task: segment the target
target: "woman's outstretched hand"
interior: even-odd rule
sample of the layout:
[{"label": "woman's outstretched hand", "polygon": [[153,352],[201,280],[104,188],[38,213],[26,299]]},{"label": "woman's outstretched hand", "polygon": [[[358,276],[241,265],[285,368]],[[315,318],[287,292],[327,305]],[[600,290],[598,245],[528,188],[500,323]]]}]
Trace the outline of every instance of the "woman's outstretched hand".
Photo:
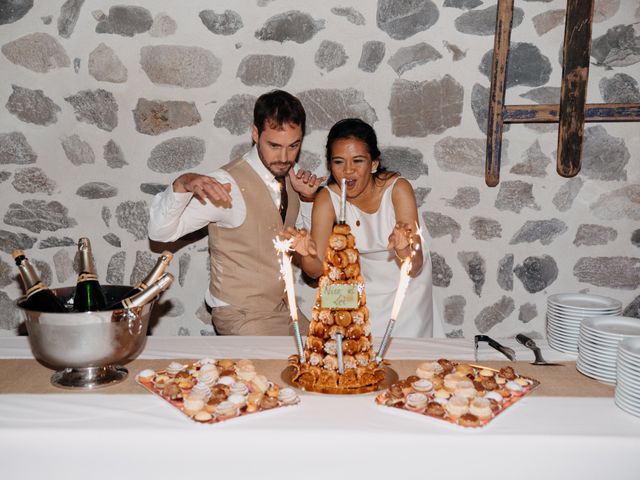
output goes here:
[{"label": "woman's outstretched hand", "polygon": [[293,239],[291,247],[295,252],[304,257],[309,256],[317,256],[317,249],[316,244],[309,233],[306,229],[297,229],[289,226],[285,231],[281,232],[279,236],[286,239]]},{"label": "woman's outstretched hand", "polygon": [[[413,230],[410,225],[406,223],[398,222],[389,236],[387,249],[391,250],[395,250],[396,254],[399,258],[405,258],[410,256],[417,237],[413,232]],[[417,240],[419,243],[419,238]]]}]

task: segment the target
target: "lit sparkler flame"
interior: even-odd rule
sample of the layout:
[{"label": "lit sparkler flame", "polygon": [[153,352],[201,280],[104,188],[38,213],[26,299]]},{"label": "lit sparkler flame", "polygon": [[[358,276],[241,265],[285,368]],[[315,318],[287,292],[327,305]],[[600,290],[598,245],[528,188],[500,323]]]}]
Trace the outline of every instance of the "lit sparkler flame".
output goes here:
[{"label": "lit sparkler flame", "polygon": [[391,313],[391,318],[395,321],[407,291],[410,279],[409,275],[412,264],[412,256],[408,256],[403,261],[400,270],[400,275]]}]

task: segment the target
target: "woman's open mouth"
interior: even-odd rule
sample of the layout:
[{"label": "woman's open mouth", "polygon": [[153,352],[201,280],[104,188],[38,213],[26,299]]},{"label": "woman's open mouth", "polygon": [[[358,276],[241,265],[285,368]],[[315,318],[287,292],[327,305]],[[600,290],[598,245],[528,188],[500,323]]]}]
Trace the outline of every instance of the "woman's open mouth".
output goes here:
[{"label": "woman's open mouth", "polygon": [[348,179],[347,178],[345,182],[348,190],[354,188],[356,184],[356,180],[354,179],[350,180]]}]

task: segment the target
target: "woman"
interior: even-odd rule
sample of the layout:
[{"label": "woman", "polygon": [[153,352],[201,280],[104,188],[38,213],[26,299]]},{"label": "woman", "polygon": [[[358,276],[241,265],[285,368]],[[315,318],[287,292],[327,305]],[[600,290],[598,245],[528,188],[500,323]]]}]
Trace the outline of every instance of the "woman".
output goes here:
[{"label": "woman", "polygon": [[299,255],[302,268],[311,278],[317,278],[323,274],[323,256],[340,210],[340,187],[342,179],[346,179],[346,223],[350,225],[360,252],[361,270],[364,278],[373,336],[382,336],[390,317],[397,286],[402,258],[411,257],[411,280],[393,332],[394,336],[405,337],[431,336],[433,323],[431,265],[429,254],[424,250],[417,230],[419,223],[415,195],[409,182],[394,172],[387,171],[382,167],[375,132],[371,126],[359,119],[345,119],[335,124],[329,132],[326,147],[327,167],[330,172],[328,186],[317,194],[313,207],[311,233],[290,229],[289,233],[294,237],[293,247]]}]

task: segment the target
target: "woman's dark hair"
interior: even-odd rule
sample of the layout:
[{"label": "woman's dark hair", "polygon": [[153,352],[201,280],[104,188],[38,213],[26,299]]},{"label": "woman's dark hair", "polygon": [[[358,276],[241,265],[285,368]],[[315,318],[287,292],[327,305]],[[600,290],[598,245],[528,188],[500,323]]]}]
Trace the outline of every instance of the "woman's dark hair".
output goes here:
[{"label": "woman's dark hair", "polygon": [[305,131],[306,113],[300,101],[296,97],[285,91],[281,90],[274,90],[260,96],[255,103],[253,121],[258,130],[258,135],[263,132],[268,122],[270,127],[279,128],[286,124],[292,124],[300,126],[304,137]]},{"label": "woman's dark hair", "polygon": [[[360,140],[366,145],[372,160],[380,160],[381,153],[377,144],[377,137],[373,128],[368,124],[362,120],[357,118],[342,119],[333,125],[328,134],[326,146],[326,164],[329,175],[328,183],[336,183],[331,173],[331,152],[333,145],[337,140],[353,138]],[[386,178],[392,172],[387,172],[385,168],[380,164],[377,170],[374,174],[374,179],[378,179],[383,173]]]}]

